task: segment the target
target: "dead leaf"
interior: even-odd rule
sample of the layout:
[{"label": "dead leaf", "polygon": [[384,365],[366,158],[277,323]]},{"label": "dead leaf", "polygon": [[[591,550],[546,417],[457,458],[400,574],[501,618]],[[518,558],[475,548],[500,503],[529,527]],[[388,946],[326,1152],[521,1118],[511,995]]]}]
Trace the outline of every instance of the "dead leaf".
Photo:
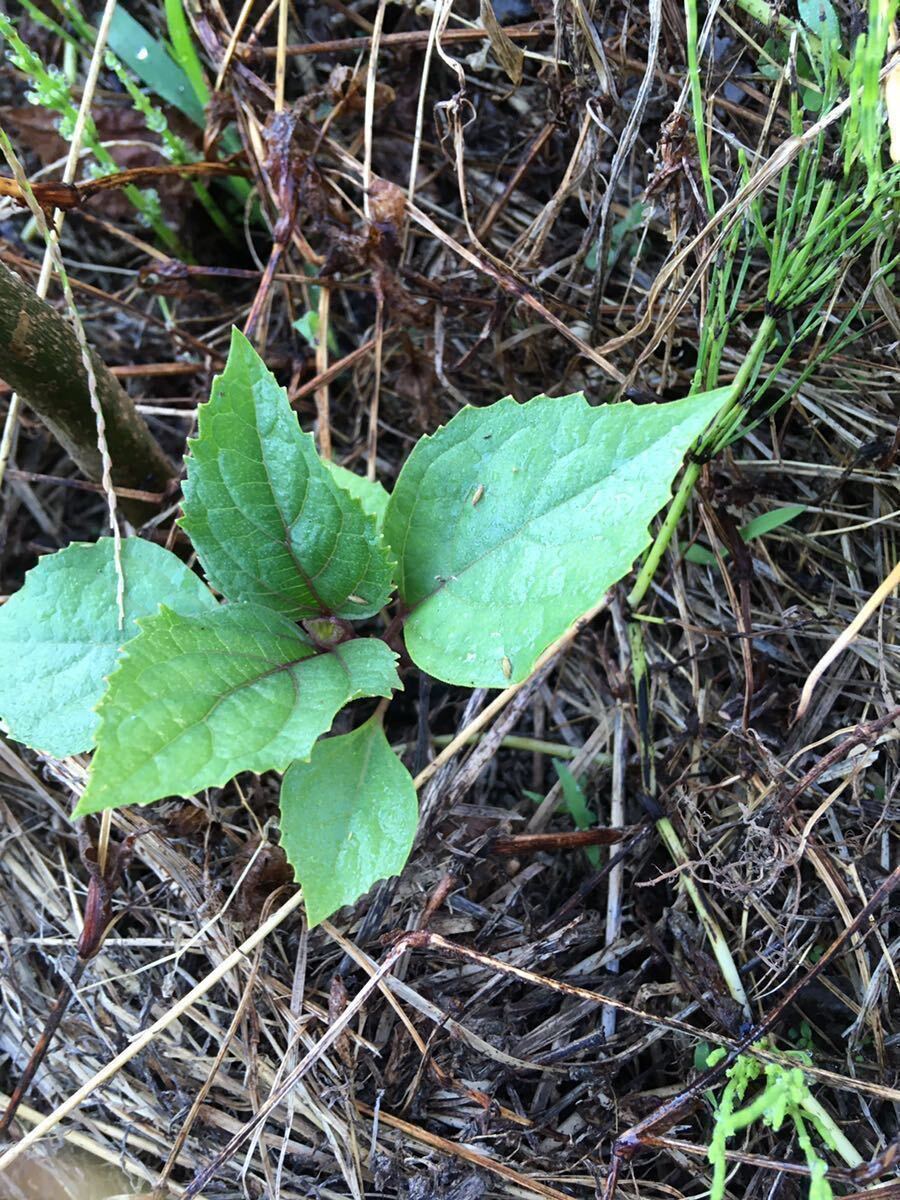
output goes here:
[{"label": "dead leaf", "polygon": [[522,82],[524,66],[524,53],[512,41],[501,26],[494,12],[491,0],[480,0],[480,20],[488,34],[494,56],[515,87]]},{"label": "dead leaf", "polygon": [[377,177],[370,186],[369,195],[373,222],[381,229],[389,228],[396,238],[404,225],[405,217],[406,195],[403,189],[395,183]]}]

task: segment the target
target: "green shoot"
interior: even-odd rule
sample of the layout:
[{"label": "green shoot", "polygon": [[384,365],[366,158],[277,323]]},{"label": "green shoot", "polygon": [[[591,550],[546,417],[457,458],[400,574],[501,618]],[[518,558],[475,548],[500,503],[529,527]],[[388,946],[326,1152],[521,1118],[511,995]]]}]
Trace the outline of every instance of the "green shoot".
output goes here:
[{"label": "green shoot", "polygon": [[[796,1062],[795,1066],[787,1067],[780,1063],[763,1063],[750,1054],[741,1055],[726,1072],[726,1083],[714,1111],[714,1130],[707,1156],[714,1169],[709,1200],[724,1200],[726,1181],[728,1140],[759,1121],[777,1133],[786,1123],[791,1126],[810,1169],[808,1200],[832,1200],[832,1190],[825,1176],[829,1165],[812,1137],[813,1133],[824,1148],[836,1152],[850,1168],[860,1165],[863,1160],[832,1118],[811,1093],[804,1077],[803,1067],[812,1064],[812,1056],[807,1050],[790,1051],[787,1056]],[[724,1049],[717,1049],[708,1056],[706,1065],[711,1068],[725,1055]],[[757,1083],[763,1088],[744,1104],[748,1093]],[[767,1042],[761,1042],[754,1049],[771,1050]]]},{"label": "green shoot", "polygon": [[[77,119],[77,106],[74,102],[68,82],[58,69],[46,66],[43,61],[20,36],[14,24],[4,15],[0,13],[0,37],[7,43],[7,56],[12,65],[26,74],[30,82],[28,97],[33,103],[59,114],[59,134],[65,140],[70,139]],[[173,252],[180,253],[180,242],[163,219],[158,195],[154,189],[141,189],[129,184],[124,191],[144,222],[153,229],[160,241]],[[97,171],[104,174],[118,171],[118,165],[101,142],[94,122],[88,117],[84,130],[84,142],[94,156]]]}]

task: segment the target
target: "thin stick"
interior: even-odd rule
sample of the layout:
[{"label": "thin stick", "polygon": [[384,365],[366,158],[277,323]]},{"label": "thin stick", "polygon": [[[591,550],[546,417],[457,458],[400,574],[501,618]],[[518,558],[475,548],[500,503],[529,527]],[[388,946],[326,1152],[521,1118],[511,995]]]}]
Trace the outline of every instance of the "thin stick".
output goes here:
[{"label": "thin stick", "polygon": [[[529,171],[535,160],[558,127],[552,121],[545,124],[542,130],[531,142],[526,152],[513,173],[500,196],[495,199],[476,231],[476,236],[480,242],[485,238],[499,215],[525,175]],[[411,191],[408,199],[414,199]]]},{"label": "thin stick", "polygon": [[[345,52],[358,53],[367,49],[374,39],[374,35],[330,40],[326,42],[289,44],[286,48],[286,53],[291,56],[318,56],[326,54]],[[383,47],[424,45],[428,42],[430,31],[422,29],[383,35],[380,40]],[[501,27],[503,33],[513,40],[529,40],[539,38],[548,32],[549,27],[539,23]],[[486,40],[490,35],[482,26],[445,31],[441,39],[448,43]],[[269,58],[276,56],[276,50],[270,46],[266,47],[243,45],[236,48],[240,59]]]},{"label": "thin stick", "polygon": [[[726,1149],[724,1155],[727,1161],[749,1165],[784,1174],[790,1174],[808,1178],[812,1170],[807,1164],[781,1161],[761,1155]],[[710,1147],[698,1145],[679,1139],[649,1135],[644,1138],[644,1145],[706,1158]],[[839,1168],[826,1170],[824,1178],[847,1183],[848,1171]]]},{"label": "thin stick", "polygon": [[[364,214],[367,221],[372,223],[373,213],[371,198],[374,111],[377,81],[378,56],[387,0],[379,0],[372,33],[366,83],[364,118],[364,154],[362,168],[362,185]],[[375,481],[378,432],[378,417],[383,345],[384,299],[380,287],[376,287],[375,366],[372,397],[370,403],[367,442],[367,463],[366,478]]]},{"label": "thin stick", "polygon": [[97,852],[97,865],[101,877],[105,875],[111,829],[112,809],[107,809],[102,811],[98,837]]},{"label": "thin stick", "polygon": [[288,19],[288,0],[279,0],[277,30],[277,48],[274,110],[277,114],[284,109],[286,71],[286,54]]},{"label": "thin stick", "polygon": [[28,1133],[0,1156],[0,1172],[13,1163],[25,1151],[54,1128],[100,1086],[111,1078],[159,1034],[182,1016],[237,965],[299,906],[302,900],[302,893],[299,889],[273,915],[178,1002],[104,1067],[97,1072],[50,1114],[42,1120]]},{"label": "thin stick", "polygon": [[[414,199],[424,124],[426,96],[432,58],[442,11],[442,5],[435,5],[432,14],[431,22],[428,30],[426,48],[420,76],[416,116],[407,190],[407,198],[410,203]],[[406,222],[403,232],[403,257],[405,258],[408,245],[410,226]]]},{"label": "thin stick", "polygon": [[330,289],[322,288],[319,295],[317,339],[315,359],[316,363],[316,378],[321,381],[315,392],[319,454],[325,461],[331,461],[333,454],[330,425],[330,410],[328,356],[328,349],[330,310]]},{"label": "thin stick", "polygon": [[[44,473],[27,471],[16,468],[7,468],[7,477],[12,480],[27,482],[41,482],[50,483],[62,488],[85,491],[93,493],[103,493],[102,485],[86,480],[64,476],[51,475]],[[134,499],[151,504],[159,504],[164,498],[165,492],[152,492],[126,487],[116,487],[115,492],[118,499]]]},{"label": "thin stick", "polygon": [[[244,0],[220,65],[213,89],[216,93],[221,90],[224,80],[237,46],[240,37],[254,5],[254,0]],[[276,56],[281,48],[276,45]]]},{"label": "thin stick", "polygon": [[375,353],[373,388],[369,409],[369,418],[367,436],[367,463],[366,476],[368,480],[375,481],[378,438],[378,421],[383,353],[384,321],[384,299],[379,287],[376,298]]},{"label": "thin stick", "polygon": [[377,63],[386,5],[386,0],[379,0],[371,40],[371,46],[367,71],[364,116],[364,154],[362,172],[363,202],[366,220],[372,222],[372,213],[370,191],[371,186],[374,112],[377,77]]},{"label": "thin stick", "polygon": [[329,366],[327,370],[293,390],[290,395],[291,402],[295,403],[329,383],[374,348],[376,342],[372,339],[365,342],[349,353]]},{"label": "thin stick", "polygon": [[[613,741],[613,761],[609,823],[611,829],[622,829],[625,824],[625,773],[626,755],[624,717],[621,704],[618,704],[614,716]],[[607,948],[614,945],[621,935],[623,913],[622,902],[624,887],[624,862],[620,859],[610,868],[608,888],[605,930],[605,943]],[[601,1025],[608,1040],[616,1033],[617,1017],[615,1009],[605,1005],[601,1014]],[[619,958],[611,958],[605,968],[612,974],[618,974],[620,969]],[[616,853],[613,849],[610,856],[615,858]]]},{"label": "thin stick", "polygon": [[894,589],[900,586],[900,562],[898,562],[890,573],[863,606],[856,616],[817,663],[809,675],[803,687],[795,718],[798,721],[806,712],[810,704],[813,692],[819,680],[834,660],[853,642],[863,626],[886,599]]}]

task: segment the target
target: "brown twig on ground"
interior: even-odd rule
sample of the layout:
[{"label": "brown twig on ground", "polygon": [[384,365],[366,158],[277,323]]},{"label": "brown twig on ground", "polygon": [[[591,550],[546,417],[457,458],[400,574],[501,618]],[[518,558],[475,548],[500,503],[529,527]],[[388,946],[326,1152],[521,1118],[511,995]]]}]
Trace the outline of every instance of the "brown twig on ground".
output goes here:
[{"label": "brown twig on ground", "polygon": [[[357,53],[370,48],[371,36],[362,36],[314,43],[288,43],[285,48],[285,53],[292,57],[325,55],[346,52]],[[387,48],[391,47],[424,46],[428,40],[428,30],[415,30],[406,32],[382,35],[381,44]],[[504,34],[514,40],[530,40],[545,36],[549,28],[542,23],[514,25],[503,27]],[[488,31],[482,28],[465,28],[446,31],[442,36],[442,42],[449,44],[488,40]],[[237,56],[250,61],[256,58],[277,57],[277,48],[240,45],[236,48]]]},{"label": "brown twig on ground", "polygon": [[[112,191],[118,191],[128,186],[145,186],[163,182],[169,178],[198,177],[230,177],[246,175],[246,168],[238,163],[197,162],[175,165],[158,164],[154,166],[136,167],[76,183],[52,182],[33,182],[32,189],[36,201],[48,213],[56,209],[67,212],[79,209],[85,202],[95,196]],[[17,181],[0,175],[0,196],[11,199],[15,203],[25,206],[27,202]]]},{"label": "brown twig on ground", "polygon": [[618,844],[627,834],[627,830],[619,829],[595,828],[572,831],[561,831],[557,833],[505,834],[498,835],[489,845],[489,852],[504,856],[538,853],[543,851],[554,852],[566,852],[593,846]]}]

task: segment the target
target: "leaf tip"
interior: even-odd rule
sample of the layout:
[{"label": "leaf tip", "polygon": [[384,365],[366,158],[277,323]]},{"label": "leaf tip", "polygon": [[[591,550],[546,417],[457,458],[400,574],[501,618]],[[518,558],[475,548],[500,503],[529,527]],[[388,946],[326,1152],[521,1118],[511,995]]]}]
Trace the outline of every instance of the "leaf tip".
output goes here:
[{"label": "leaf tip", "polygon": [[240,330],[237,326],[232,326],[229,353],[235,353],[248,352],[256,357],[256,352],[252,344],[246,336]]}]

